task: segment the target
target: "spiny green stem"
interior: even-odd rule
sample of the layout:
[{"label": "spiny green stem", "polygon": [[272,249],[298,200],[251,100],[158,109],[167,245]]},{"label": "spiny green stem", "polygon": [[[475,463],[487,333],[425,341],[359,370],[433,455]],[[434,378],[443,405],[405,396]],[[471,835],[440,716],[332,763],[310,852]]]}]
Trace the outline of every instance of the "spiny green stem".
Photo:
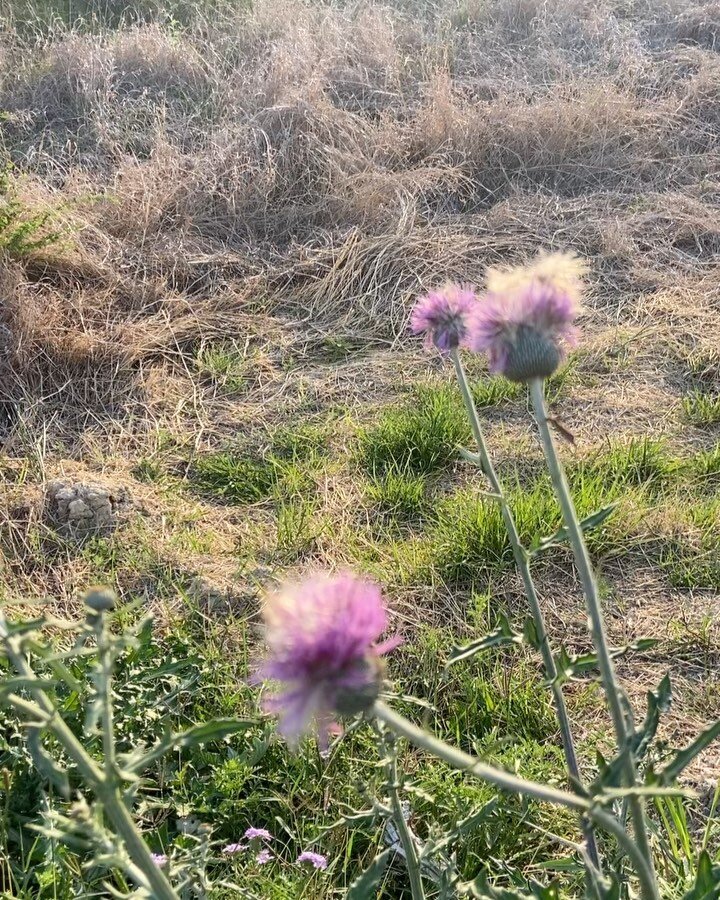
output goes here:
[{"label": "spiny green stem", "polygon": [[[458,351],[454,349],[451,354],[461,392],[478,450],[483,470],[498,500],[512,549],[517,569],[521,576],[538,637],[545,673],[550,686],[560,730],[567,768],[572,780],[580,786],[582,781],[569,718],[562,689],[557,681],[557,669],[549,640],[542,610],[530,568],[529,556],[520,539],[514,518],[500,481],[495,470],[485,440],[479,416]],[[588,854],[594,866],[600,868],[599,854],[595,837],[590,823],[585,820],[584,833]]]},{"label": "spiny green stem", "polygon": [[[530,393],[544,453],[555,491],[559,502],[586,600],[592,639],[597,653],[600,672],[612,719],[619,751],[622,756],[625,785],[630,788],[637,782],[637,771],[630,744],[630,737],[623,708],[620,691],[607,641],[598,590],[583,532],[575,509],[566,475],[558,454],[548,421],[542,379],[533,379],[529,385]],[[653,899],[660,900],[655,878],[642,797],[630,796],[628,800],[633,826],[635,840],[653,875]]]},{"label": "spiny green stem", "polygon": [[116,762],[116,756],[112,694],[112,682],[113,660],[112,650],[107,629],[106,616],[102,613],[98,613],[96,621],[96,634],[100,667],[98,675],[98,688],[100,704],[105,776],[109,783],[117,783],[118,777]]},{"label": "spiny green stem", "polygon": [[449,745],[415,725],[380,701],[376,701],[373,710],[374,715],[397,734],[403,736],[414,745],[446,763],[453,768],[475,776],[504,790],[575,810],[589,817],[599,826],[614,836],[632,861],[639,881],[643,900],[659,900],[655,884],[654,874],[648,862],[633,841],[614,816],[595,806],[591,800],[572,793],[521,778],[503,770],[490,766],[470,755]]},{"label": "spiny green stem", "polygon": [[392,743],[390,749],[390,757],[387,767],[389,797],[401,845],[404,852],[413,900],[425,900],[426,896],[424,889],[416,845],[405,817],[399,793],[398,782],[397,754],[394,734],[387,733]]},{"label": "spiny green stem", "polygon": [[[159,867],[154,862],[149,849],[140,835],[125,805],[117,787],[107,781],[106,775],[89,755],[62,718],[45,692],[38,688],[30,688],[34,703],[12,694],[7,699],[14,707],[35,717],[39,715],[44,727],[52,733],[75,763],[80,773],[101,802],[108,816],[124,843],[133,862],[151,888],[155,900],[179,900],[178,896]],[[13,637],[8,634],[4,613],[0,609],[0,637],[8,657],[20,675],[29,679],[36,678],[35,673]]]}]

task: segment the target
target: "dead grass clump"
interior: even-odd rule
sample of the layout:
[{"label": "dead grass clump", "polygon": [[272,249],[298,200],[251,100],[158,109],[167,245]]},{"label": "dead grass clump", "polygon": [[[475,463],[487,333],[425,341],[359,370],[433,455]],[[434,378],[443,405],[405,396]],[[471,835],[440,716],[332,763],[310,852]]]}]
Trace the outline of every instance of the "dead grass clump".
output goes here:
[{"label": "dead grass clump", "polygon": [[269,280],[270,302],[280,310],[312,323],[330,323],[337,333],[348,332],[376,338],[389,338],[404,332],[410,305],[422,287],[449,279],[480,280],[483,257],[489,242],[474,237],[461,229],[415,228],[408,233],[385,234],[372,238],[355,228],[341,240],[309,252],[306,247],[296,253],[284,272],[280,272]]},{"label": "dead grass clump", "polygon": [[416,119],[415,153],[424,156],[446,153],[456,166],[464,164],[477,186],[479,197],[486,202],[499,200],[511,185],[532,185],[552,189],[564,196],[641,181],[655,175],[659,132],[669,112],[655,110],[609,84],[581,83],[558,87],[530,104],[515,95],[472,104],[459,96],[445,79],[436,82],[436,88]]},{"label": "dead grass clump", "polygon": [[703,62],[698,71],[689,79],[682,97],[680,109],[681,113],[698,121],[704,125],[708,126],[705,136],[705,147],[720,135],[720,102],[718,102],[718,94],[720,90],[720,57],[708,57],[704,55]]},{"label": "dead grass clump", "polygon": [[713,50],[720,48],[720,4],[715,0],[710,1],[689,7],[681,12],[677,19],[675,27],[675,36],[679,41],[688,42]]}]

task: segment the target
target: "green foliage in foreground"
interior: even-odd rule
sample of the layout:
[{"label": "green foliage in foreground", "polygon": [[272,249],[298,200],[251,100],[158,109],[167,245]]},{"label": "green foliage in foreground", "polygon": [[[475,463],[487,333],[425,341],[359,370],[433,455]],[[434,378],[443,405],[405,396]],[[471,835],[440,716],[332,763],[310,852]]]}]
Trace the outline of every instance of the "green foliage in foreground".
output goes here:
[{"label": "green foliage in foreground", "polygon": [[[208,897],[226,897],[221,881],[239,883],[256,897],[328,897],[359,874],[383,843],[375,820],[353,820],[353,811],[368,808],[381,784],[374,738],[368,726],[351,733],[325,761],[310,742],[294,754],[259,717],[256,688],[248,684],[247,640],[250,622],[229,612],[222,620],[208,618],[190,600],[162,637],[142,624],[137,642],[120,654],[114,692],[119,753],[155,743],[170,730],[177,732],[203,721],[233,717],[258,722],[240,734],[177,750],[145,767],[135,804],[148,843],[154,852],[166,854],[179,866],[196,853],[199,838],[210,842],[211,854],[207,874],[214,885]],[[527,660],[519,655],[508,680],[505,655],[490,654],[479,667],[473,663],[455,667],[450,682],[443,681],[441,653],[454,637],[449,631],[429,630],[396,659],[399,687],[411,690],[421,683],[439,697],[432,727],[450,740],[472,734],[488,758],[540,779],[561,778],[562,764],[554,739],[554,725],[546,697],[538,702]],[[0,834],[0,860],[13,896],[49,898],[85,896],[107,881],[120,890],[125,882],[114,868],[93,860],[89,847],[59,842],[45,826],[59,816],[73,816],[74,796],[65,801],[37,768],[13,716],[3,711],[0,763],[6,781],[4,830]],[[542,823],[560,833],[573,829],[573,818],[558,810],[542,810],[513,798],[497,809],[457,848],[464,876],[496,872],[496,860],[511,860],[520,868],[556,856],[552,842],[527,829],[527,822]],[[492,788],[448,771],[440,762],[408,751],[404,763],[411,775],[407,791],[420,833],[439,832],[493,800]],[[102,758],[100,733],[85,730],[81,701],[85,692],[56,682],[52,696],[69,724],[96,758]],[[224,855],[221,848],[240,839],[250,825],[272,831],[274,860],[263,867],[255,864],[253,854]],[[298,853],[311,847],[331,859],[326,872],[303,869],[295,864]],[[401,867],[390,866],[381,896],[394,897],[405,879]],[[74,682],[80,687],[90,676],[88,656],[74,657],[69,667]],[[137,616],[129,607],[114,614],[126,624]],[[485,605],[479,601],[478,615],[485,616]],[[73,778],[71,792],[80,786]]]}]

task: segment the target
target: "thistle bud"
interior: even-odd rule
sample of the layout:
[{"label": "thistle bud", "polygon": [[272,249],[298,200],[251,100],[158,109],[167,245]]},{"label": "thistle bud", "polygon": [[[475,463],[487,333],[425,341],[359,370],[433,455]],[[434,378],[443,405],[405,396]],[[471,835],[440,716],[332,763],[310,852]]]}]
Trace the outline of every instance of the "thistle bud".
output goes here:
[{"label": "thistle bud", "polygon": [[101,586],[95,586],[88,589],[83,598],[85,605],[91,613],[101,613],[113,610],[116,606],[117,598],[114,592],[109,588]]}]

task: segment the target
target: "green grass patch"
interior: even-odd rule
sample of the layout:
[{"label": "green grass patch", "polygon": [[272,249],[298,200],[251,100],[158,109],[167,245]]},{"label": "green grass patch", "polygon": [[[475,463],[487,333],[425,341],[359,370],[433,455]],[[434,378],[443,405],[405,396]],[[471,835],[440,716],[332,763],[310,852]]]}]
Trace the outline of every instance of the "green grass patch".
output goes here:
[{"label": "green grass patch", "polygon": [[568,467],[568,474],[571,484],[576,491],[587,494],[588,488],[606,497],[628,487],[643,487],[653,494],[660,493],[669,487],[682,470],[682,463],[670,454],[663,441],[644,437],[613,445],[609,450],[603,451]]},{"label": "green grass patch", "polygon": [[298,498],[279,501],[276,522],[277,533],[276,556],[279,562],[290,564],[308,555],[315,549],[317,541],[327,526],[325,520],[318,517],[314,502]]},{"label": "green grass patch", "polygon": [[278,429],[274,434],[272,440],[272,447],[273,453],[276,457],[294,462],[316,462],[326,452],[328,437],[328,428],[324,425],[304,423],[293,427],[286,427]]},{"label": "green grass patch", "polygon": [[479,380],[472,387],[472,393],[476,406],[480,409],[493,407],[517,399],[523,395],[524,389],[522,385],[511,381],[501,376],[493,376]]},{"label": "green grass patch", "polygon": [[690,424],[700,427],[714,425],[720,423],[720,394],[707,392],[696,389],[682,399],[682,406],[686,419]]},{"label": "green grass patch", "polygon": [[423,519],[431,506],[427,493],[427,476],[391,470],[373,477],[366,486],[366,495],[375,510],[388,520],[399,522],[415,522]]},{"label": "green grass patch", "polygon": [[688,462],[685,470],[702,484],[715,486],[720,478],[720,442],[713,447],[706,450],[698,451]]},{"label": "green grass patch", "polygon": [[[436,522],[429,535],[432,548],[432,568],[447,582],[474,583],[478,579],[485,581],[514,563],[512,550],[498,502],[471,489],[461,489],[438,506]],[[508,497],[521,538],[528,546],[538,538],[554,533],[560,525],[560,513],[548,483],[543,481],[537,483],[527,490],[519,488],[508,493]]]},{"label": "green grass patch", "polygon": [[446,468],[456,456],[458,446],[470,440],[470,430],[458,392],[450,386],[419,388],[405,404],[385,409],[376,423],[360,432],[359,439],[358,459],[363,468],[373,476],[390,471],[425,474]]},{"label": "green grass patch", "polygon": [[277,484],[280,476],[279,467],[273,458],[253,458],[227,450],[199,457],[195,462],[193,475],[195,484],[203,491],[211,495],[233,503],[243,503],[261,500],[271,495]]},{"label": "green grass patch", "polygon": [[246,349],[241,347],[235,342],[206,345],[199,350],[196,357],[196,366],[200,375],[208,378],[214,383],[230,393],[236,393],[242,391],[247,384],[248,360]]},{"label": "green grass patch", "polygon": [[683,519],[688,534],[676,536],[667,541],[661,552],[661,565],[665,570],[672,585],[684,589],[720,589],[720,498],[713,497],[704,501],[698,499],[678,509],[678,517]]}]

